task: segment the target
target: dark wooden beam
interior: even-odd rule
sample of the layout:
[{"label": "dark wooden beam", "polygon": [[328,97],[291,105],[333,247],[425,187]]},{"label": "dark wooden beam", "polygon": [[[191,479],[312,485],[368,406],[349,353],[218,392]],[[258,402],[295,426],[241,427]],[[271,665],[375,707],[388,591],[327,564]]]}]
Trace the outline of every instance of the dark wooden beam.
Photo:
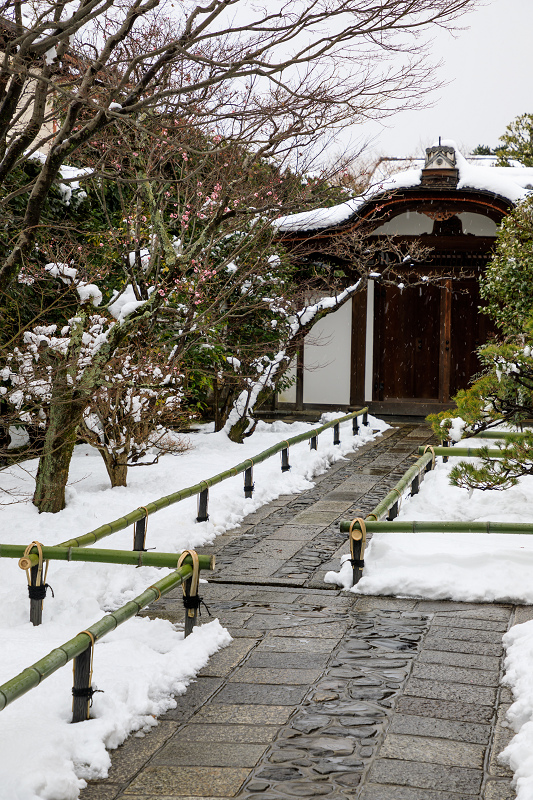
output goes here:
[{"label": "dark wooden beam", "polygon": [[452,281],[450,278],[441,289],[440,316],[440,344],[439,367],[439,399],[441,403],[448,403],[450,399],[451,352],[451,319],[452,297]]},{"label": "dark wooden beam", "polygon": [[366,334],[367,292],[366,287],[364,290],[356,293],[352,299],[351,357],[350,396],[350,405],[353,406],[364,404],[365,396],[365,367],[366,345]]}]

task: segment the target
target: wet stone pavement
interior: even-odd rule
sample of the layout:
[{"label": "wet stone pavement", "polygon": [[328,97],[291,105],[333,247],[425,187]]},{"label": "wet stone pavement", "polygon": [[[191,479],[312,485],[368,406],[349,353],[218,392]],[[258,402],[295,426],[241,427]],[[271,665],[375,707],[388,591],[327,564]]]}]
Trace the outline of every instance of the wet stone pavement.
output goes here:
[{"label": "wet stone pavement", "polygon": [[[282,497],[247,517],[241,527],[220,537],[208,551],[217,554],[217,569],[202,592],[211,610],[230,631],[234,643],[215,655],[154,730],[142,737],[131,737],[113,753],[109,779],[90,782],[80,800],[209,800],[228,798],[275,800],[322,797],[335,800],[512,800],[511,773],[497,760],[511,735],[504,716],[511,699],[508,689],[501,687],[502,634],[513,624],[533,618],[533,607],[424,601],[383,597],[360,597],[323,584],[324,571],[338,567],[340,554],[348,552],[346,537],[338,531],[338,519],[369,513],[412,463],[417,447],[430,441],[429,428],[402,424],[331,468],[308,493]],[[145,613],[180,623],[184,617],[180,591],[165,597]]]}]

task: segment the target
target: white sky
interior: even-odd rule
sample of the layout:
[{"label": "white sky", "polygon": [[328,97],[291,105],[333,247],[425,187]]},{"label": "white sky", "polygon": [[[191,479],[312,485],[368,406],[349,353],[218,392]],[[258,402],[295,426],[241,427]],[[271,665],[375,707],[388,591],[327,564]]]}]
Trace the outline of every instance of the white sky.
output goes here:
[{"label": "white sky", "polygon": [[430,97],[432,107],[417,111],[406,111],[395,115],[383,124],[372,124],[350,130],[353,139],[372,137],[371,149],[381,155],[399,156],[424,154],[424,149],[440,136],[455,140],[464,153],[479,144],[496,145],[507,124],[520,114],[533,111],[533,0],[485,0],[485,5],[462,17],[458,24],[466,29],[455,32],[454,36],[442,31],[435,40],[433,51],[434,60],[443,62],[437,73],[438,81],[445,81],[448,85],[434,91]]}]

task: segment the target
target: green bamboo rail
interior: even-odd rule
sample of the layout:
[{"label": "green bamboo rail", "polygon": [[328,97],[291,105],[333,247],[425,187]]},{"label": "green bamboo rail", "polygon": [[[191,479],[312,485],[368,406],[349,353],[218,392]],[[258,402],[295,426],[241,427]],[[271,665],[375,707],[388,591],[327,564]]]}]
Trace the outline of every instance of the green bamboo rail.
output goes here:
[{"label": "green bamboo rail", "polygon": [[[395,486],[365,518],[365,521],[373,517],[379,520],[388,513],[393,506],[397,504],[403,492],[418,478],[433,459],[433,451],[428,451],[416,461],[414,465],[407,470]],[[345,531],[342,527],[340,531]],[[344,523],[345,522],[341,522],[341,527]],[[348,526],[347,531],[349,528],[349,521]]]},{"label": "green bamboo rail", "polygon": [[[138,567],[143,566],[176,568],[180,553],[167,553],[143,551],[129,551],[105,549],[94,549],[67,548],[59,546],[42,546],[44,560],[74,561],[132,565]],[[29,569],[32,565],[32,560],[29,556],[24,557],[25,546],[16,544],[0,544],[0,557],[15,558],[20,558],[19,566],[23,569]],[[215,556],[198,554],[199,565],[200,569],[214,569]],[[187,556],[183,562],[192,565],[192,556]]]},{"label": "green bamboo rail", "polygon": [[[60,543],[56,546],[65,548],[84,547],[93,544],[110,535],[126,528],[144,519],[151,514],[168,507],[180,501],[199,494],[209,488],[229,478],[234,477],[259,463],[297,443],[316,437],[325,430],[362,415],[368,415],[368,406],[357,411],[331,421],[319,427],[286,440],[282,441],[263,451],[255,457],[248,459],[225,471],[192,486],[183,489],[140,507],[115,520],[87,533]],[[38,563],[38,557],[32,554],[30,558],[33,567]]]},{"label": "green bamboo rail", "polygon": [[394,487],[363,520],[340,521],[340,531],[349,534],[350,557],[353,573],[353,585],[356,585],[362,576],[364,565],[364,556],[366,544],[366,533],[372,531],[374,523],[370,520],[373,516],[378,525],[380,519],[389,513],[389,519],[394,519],[398,513],[399,503],[403,492],[410,486],[412,495],[418,492],[420,482],[425,472],[432,468],[434,461],[434,448],[429,449],[426,447],[422,456],[418,458],[414,465],[410,467]]},{"label": "green bamboo rail", "polygon": [[[480,457],[480,448],[450,447],[443,447],[435,446],[433,449],[435,456],[454,457],[464,458],[473,457]],[[503,458],[503,452],[499,449],[491,449],[483,448],[483,455],[496,459]],[[421,453],[424,451],[424,447],[419,447],[418,452]]]},{"label": "green bamboo rail", "polygon": [[[533,524],[525,523],[501,522],[466,522],[444,521],[372,521],[366,518],[364,522],[368,533],[381,533],[385,532],[406,533],[463,533],[522,534],[533,535]],[[341,520],[340,527],[341,532],[348,533],[353,522]],[[353,528],[360,529],[360,524],[354,521]]]},{"label": "green bamboo rail", "polygon": [[0,686],[0,711],[15,700],[39,684],[49,676],[88,649],[91,645],[91,633],[96,641],[115,629],[121,624],[135,615],[143,608],[166,594],[189,577],[193,571],[192,565],[184,565],[150,587],[137,597],[115,611],[108,614],[87,629],[88,633],[83,632],[54,650],[10,680]]},{"label": "green bamboo rail", "polygon": [[533,428],[527,428],[522,431],[517,431],[513,432],[509,431],[504,431],[488,430],[479,432],[475,434],[472,434],[464,438],[476,438],[499,439],[506,439],[518,435],[533,432]]}]

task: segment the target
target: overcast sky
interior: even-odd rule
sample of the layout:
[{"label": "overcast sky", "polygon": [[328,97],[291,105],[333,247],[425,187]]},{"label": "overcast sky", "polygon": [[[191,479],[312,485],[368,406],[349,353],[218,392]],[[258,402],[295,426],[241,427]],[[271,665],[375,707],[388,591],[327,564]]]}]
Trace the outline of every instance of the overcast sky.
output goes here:
[{"label": "overcast sky", "polygon": [[[455,140],[462,149],[469,150],[480,144],[496,145],[507,124],[520,114],[533,111],[533,0],[485,0],[485,5],[463,17],[458,24],[466,28],[451,35],[443,31],[436,39],[433,49],[435,60],[444,62],[437,73],[438,79],[449,84],[431,94],[432,107],[424,110],[398,113],[383,125],[364,126],[365,137],[372,136],[371,149],[383,155],[400,156],[407,155],[423,155],[424,149],[440,136]],[[359,130],[352,132],[357,139],[360,134]]]}]

